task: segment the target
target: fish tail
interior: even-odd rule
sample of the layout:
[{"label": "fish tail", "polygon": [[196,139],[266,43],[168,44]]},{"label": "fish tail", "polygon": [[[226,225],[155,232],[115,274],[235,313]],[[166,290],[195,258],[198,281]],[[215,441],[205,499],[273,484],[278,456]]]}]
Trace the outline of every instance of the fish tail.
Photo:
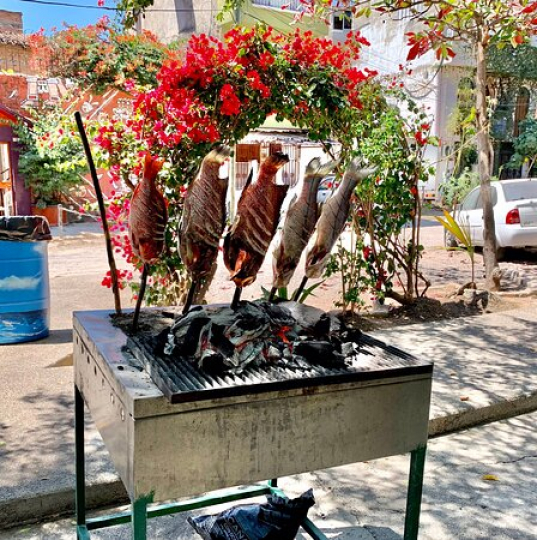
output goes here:
[{"label": "fish tail", "polygon": [[311,160],[306,167],[305,176],[317,176],[321,177],[331,173],[338,164],[340,162],[334,159],[323,164],[318,157]]},{"label": "fish tail", "polygon": [[361,157],[355,157],[351,162],[347,168],[346,174],[352,176],[356,178],[360,181],[375,173],[377,169],[376,167],[364,167]]},{"label": "fish tail", "polygon": [[205,158],[206,161],[216,162],[221,164],[231,155],[231,150],[229,146],[223,144],[219,144],[210,151]]}]

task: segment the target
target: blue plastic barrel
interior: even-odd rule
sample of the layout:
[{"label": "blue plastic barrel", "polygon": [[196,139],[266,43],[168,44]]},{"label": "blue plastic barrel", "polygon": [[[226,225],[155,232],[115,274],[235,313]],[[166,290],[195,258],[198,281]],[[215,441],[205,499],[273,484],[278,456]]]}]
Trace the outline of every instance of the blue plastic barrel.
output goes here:
[{"label": "blue plastic barrel", "polygon": [[16,343],[36,340],[49,336],[49,320],[50,298],[48,270],[48,249],[47,240],[51,238],[47,220],[40,217],[16,217],[0,219],[0,344]]}]

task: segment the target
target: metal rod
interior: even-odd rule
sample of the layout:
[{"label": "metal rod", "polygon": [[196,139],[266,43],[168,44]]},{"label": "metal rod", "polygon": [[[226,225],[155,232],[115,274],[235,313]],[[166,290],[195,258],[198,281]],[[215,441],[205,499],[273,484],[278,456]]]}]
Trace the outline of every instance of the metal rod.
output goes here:
[{"label": "metal rod", "polygon": [[[236,488],[222,492],[217,495],[207,495],[200,497],[178,502],[155,505],[150,506],[147,510],[147,518],[152,518],[204,508],[215,505],[252,498],[271,493],[271,488],[267,485],[258,485],[239,489]],[[95,530],[121,524],[129,523],[132,519],[132,511],[119,512],[119,513],[96,517],[88,519],[87,530]]]},{"label": "metal rod", "polygon": [[242,288],[237,286],[234,293],[233,299],[231,304],[231,308],[235,310],[237,309],[239,304],[242,291]]},{"label": "metal rod", "polygon": [[424,470],[426,454],[426,444],[411,452],[410,472],[409,479],[405,519],[404,540],[418,540],[419,520],[420,516],[422,495]]},{"label": "metal rod", "polygon": [[80,113],[77,111],[74,115],[86,156],[92,179],[99,208],[106,245],[109,266],[111,274],[112,288],[114,296],[116,314],[121,314],[121,305],[119,293],[119,285],[116,266],[113,251],[110,233],[106,216],[106,210],[104,205],[104,201],[91,151]]},{"label": "metal rod", "polygon": [[189,291],[182,312],[184,316],[189,310],[193,302],[194,297],[196,289],[198,285],[198,282],[193,280],[189,289]]},{"label": "metal rod", "polygon": [[268,300],[269,302],[273,302],[277,292],[278,288],[276,287],[272,287],[272,288],[269,295]]},{"label": "metal rod", "polygon": [[[85,526],[86,522],[85,480],[85,464],[84,441],[84,402],[81,394],[76,384],[74,388],[75,396],[74,402],[75,416],[75,504],[76,520],[77,526]],[[82,531],[81,535],[85,534]]]},{"label": "metal rod", "polygon": [[145,292],[148,274],[149,274],[149,265],[145,263],[142,270],[140,288],[135,308],[132,325],[132,331],[135,332],[138,330],[138,324],[141,306]]},{"label": "metal rod", "polygon": [[296,302],[298,302],[303,291],[308,281],[308,277],[304,276],[297,290],[296,290],[292,300]]}]

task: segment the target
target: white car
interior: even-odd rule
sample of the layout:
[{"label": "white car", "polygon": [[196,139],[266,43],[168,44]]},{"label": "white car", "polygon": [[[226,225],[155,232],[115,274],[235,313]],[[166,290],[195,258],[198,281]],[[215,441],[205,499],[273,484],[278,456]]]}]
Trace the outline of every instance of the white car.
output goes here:
[{"label": "white car", "polygon": [[[496,240],[498,251],[498,259],[503,256],[506,248],[528,248],[537,249],[537,178],[535,179],[527,179],[505,180],[491,183],[491,192],[493,204],[495,222]],[[480,186],[472,190],[455,210],[454,217],[460,225],[469,228],[473,246],[483,246],[483,210]],[[456,241],[450,234],[446,234],[446,247],[452,247],[456,246]]]},{"label": "white car", "polygon": [[318,189],[317,196],[317,204],[324,204],[333,193],[337,187],[338,184],[335,179],[335,175],[326,175],[321,181]]}]

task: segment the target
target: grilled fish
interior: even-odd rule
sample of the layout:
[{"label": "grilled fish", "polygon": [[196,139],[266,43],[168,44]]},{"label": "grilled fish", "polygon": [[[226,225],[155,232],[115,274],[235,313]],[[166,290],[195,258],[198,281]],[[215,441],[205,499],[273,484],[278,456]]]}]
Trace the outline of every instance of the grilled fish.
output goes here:
[{"label": "grilled fish", "polygon": [[165,240],[164,235],[168,217],[165,199],[156,184],[156,178],[164,163],[154,158],[147,151],[145,158],[143,176],[136,186],[131,200],[129,216],[129,231],[130,239],[134,253],[146,264],[154,264],[160,258],[165,246]]},{"label": "grilled fish", "polygon": [[307,166],[300,195],[290,203],[280,235],[278,244],[273,252],[273,287],[286,287],[291,279],[300,260],[301,255],[307,244],[312,234],[319,216],[317,200],[317,193],[321,179],[332,171],[337,163],[332,161],[322,165],[319,158],[313,158]]},{"label": "grilled fish", "polygon": [[230,155],[230,148],[220,144],[204,158],[198,175],[188,188],[185,200],[179,234],[180,255],[193,281],[198,282],[210,276],[218,254],[219,242],[224,230],[226,217],[226,197],[229,178],[219,179],[219,168]]},{"label": "grilled fish", "polygon": [[354,159],[344,175],[341,183],[337,190],[327,201],[324,205],[316,227],[311,246],[307,253],[305,273],[307,278],[319,278],[324,270],[331,252],[338,238],[343,231],[350,212],[350,200],[355,188],[359,182],[375,172],[374,168],[361,168],[360,159]]},{"label": "grilled fish", "polygon": [[276,173],[289,159],[287,155],[281,153],[277,153],[268,157],[260,167],[257,181],[251,184],[244,190],[238,205],[237,216],[224,241],[224,262],[231,274],[231,278],[237,286],[241,288],[254,282],[278,225],[281,207],[289,186],[278,185],[274,182]]}]

